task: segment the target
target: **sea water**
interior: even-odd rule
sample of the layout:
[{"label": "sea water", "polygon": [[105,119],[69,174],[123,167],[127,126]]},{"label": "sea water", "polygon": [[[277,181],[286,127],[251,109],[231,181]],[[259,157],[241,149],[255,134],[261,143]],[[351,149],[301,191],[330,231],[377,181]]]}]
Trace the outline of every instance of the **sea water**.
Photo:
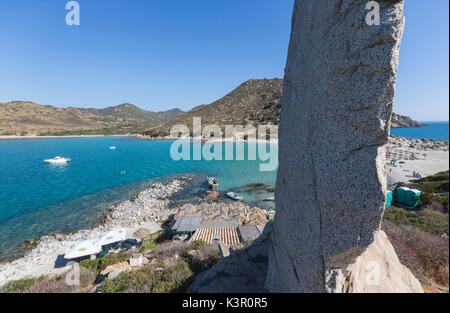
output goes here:
[{"label": "sea water", "polygon": [[[107,209],[115,203],[131,198],[134,192],[141,190],[156,182],[166,182],[170,179],[187,175],[193,177],[196,184],[188,189],[191,194],[184,193],[183,198],[191,199],[199,198],[205,195],[206,185],[206,177],[210,175],[218,178],[220,191],[239,191],[244,197],[244,203],[273,209],[273,202],[262,201],[273,194],[271,190],[275,184],[276,170],[265,172],[259,170],[261,160],[219,160],[207,161],[203,159],[198,161],[183,160],[174,161],[169,152],[173,141],[154,141],[142,140],[132,137],[98,137],[96,138],[65,138],[43,139],[0,140],[0,256],[8,256],[24,240],[46,235],[52,232],[67,232],[93,226]],[[73,160],[65,165],[44,164],[44,160],[55,156],[69,157]],[[256,143],[245,143],[246,157],[249,146]],[[277,150],[277,145],[272,143],[271,148]],[[110,146],[117,146],[116,150],[109,150]],[[222,147],[225,154],[224,144],[219,143]]]},{"label": "sea water", "polygon": [[445,140],[449,141],[449,122],[420,122],[427,125],[423,127],[405,128],[401,128],[391,129],[391,133],[394,135],[415,139],[424,139]]}]

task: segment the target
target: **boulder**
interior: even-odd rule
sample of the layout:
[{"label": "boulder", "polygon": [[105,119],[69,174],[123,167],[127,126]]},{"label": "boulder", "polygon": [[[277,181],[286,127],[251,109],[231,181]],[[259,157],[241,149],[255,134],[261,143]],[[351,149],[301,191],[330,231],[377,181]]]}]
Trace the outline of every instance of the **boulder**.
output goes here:
[{"label": "boulder", "polygon": [[356,258],[355,262],[344,268],[329,269],[326,274],[326,288],[328,292],[359,293],[423,293],[423,289],[420,283],[406,267],[400,263],[393,247],[383,230],[375,232],[374,241],[366,251]]},{"label": "boulder", "polygon": [[344,288],[344,279],[354,277],[355,282],[362,280],[365,267],[372,258],[380,267],[380,273],[391,273],[391,268],[402,268],[393,250],[384,255],[377,247],[385,245],[381,241],[375,242],[383,215],[386,191],[385,147],[389,136],[400,44],[404,26],[403,0],[376,1],[380,6],[380,25],[369,25],[365,22],[367,1],[318,0],[296,0],[293,14],[291,38],[285,75],[279,134],[279,166],[275,192],[276,212],[269,251],[269,261],[266,288],[272,292],[324,292],[395,291],[418,291],[417,282],[409,271],[401,270],[396,278],[384,274],[385,281],[375,289],[356,283],[353,287]]},{"label": "boulder", "polygon": [[132,269],[128,262],[123,262],[119,263],[112,265],[109,266],[101,272],[101,275],[107,275],[108,279],[110,279],[110,280],[115,278],[121,273],[127,271],[131,271]]},{"label": "boulder", "polygon": [[220,192],[216,191],[206,191],[206,195],[207,194],[204,198],[204,200],[211,201],[216,201],[220,196]]}]

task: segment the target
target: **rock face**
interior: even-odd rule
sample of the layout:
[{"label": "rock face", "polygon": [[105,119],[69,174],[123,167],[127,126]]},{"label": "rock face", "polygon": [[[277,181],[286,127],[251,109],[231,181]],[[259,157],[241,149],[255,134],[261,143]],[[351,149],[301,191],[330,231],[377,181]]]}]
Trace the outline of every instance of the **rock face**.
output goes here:
[{"label": "rock face", "polygon": [[[372,261],[387,260],[389,268],[383,263],[378,265],[384,269],[402,267],[397,258],[380,255],[379,242],[374,242],[375,233],[379,230],[384,208],[386,189],[385,148],[389,135],[400,43],[404,25],[403,1],[379,1],[381,25],[368,26],[365,21],[367,1],[333,0],[326,1],[306,0],[295,0],[291,38],[285,76],[279,134],[279,167],[276,188],[276,213],[269,254],[269,264],[265,287],[272,292],[314,292],[381,291],[390,282],[385,282],[377,290],[359,286],[343,287],[346,279],[362,279],[360,269]],[[398,283],[393,285],[404,291],[409,288]],[[410,275],[409,280],[416,279],[404,270],[405,275]],[[411,287],[410,291],[419,291]]]},{"label": "rock face", "polygon": [[334,269],[327,272],[327,283],[326,288],[328,292],[359,293],[398,293],[423,292],[422,286],[419,282],[407,268],[401,264],[392,245],[383,230],[375,232],[374,241],[365,252],[360,255],[352,264],[343,269]]}]

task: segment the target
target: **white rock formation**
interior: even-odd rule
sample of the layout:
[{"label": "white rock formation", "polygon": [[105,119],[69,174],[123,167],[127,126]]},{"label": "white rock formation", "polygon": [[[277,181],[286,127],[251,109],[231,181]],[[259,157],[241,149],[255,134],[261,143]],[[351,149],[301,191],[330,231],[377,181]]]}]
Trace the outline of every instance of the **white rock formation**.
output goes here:
[{"label": "white rock formation", "polygon": [[[391,245],[378,232],[384,209],[386,189],[385,149],[389,134],[400,45],[404,24],[402,0],[377,1],[380,5],[380,25],[368,25],[364,19],[370,11],[366,9],[367,0],[296,0],[293,16],[291,39],[285,76],[279,135],[279,166],[276,189],[276,213],[269,254],[269,264],[265,287],[272,292],[305,292],[420,291],[420,284],[399,262]],[[372,288],[365,284],[364,270],[375,263],[379,265],[382,283]]]},{"label": "white rock formation", "polygon": [[423,289],[420,283],[406,267],[400,263],[393,247],[384,231],[380,230],[375,233],[374,241],[365,252],[358,257],[355,262],[349,265],[344,269],[331,269],[326,272],[326,292],[359,293],[422,293]]}]

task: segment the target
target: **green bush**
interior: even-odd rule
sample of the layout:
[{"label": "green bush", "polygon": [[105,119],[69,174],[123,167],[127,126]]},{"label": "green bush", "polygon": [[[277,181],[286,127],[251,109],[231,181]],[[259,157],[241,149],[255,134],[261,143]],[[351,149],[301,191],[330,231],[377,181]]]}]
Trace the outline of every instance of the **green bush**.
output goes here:
[{"label": "green bush", "polygon": [[182,262],[174,266],[165,270],[161,271],[152,270],[149,266],[135,271],[122,272],[118,277],[112,280],[106,279],[99,289],[100,292],[105,293],[163,293],[184,292],[192,281],[194,277],[194,273],[191,270],[186,262]]},{"label": "green bush", "polygon": [[82,267],[80,267],[80,284],[82,288],[85,288],[92,284],[93,284],[96,279],[98,274],[95,270],[91,269],[87,269]]},{"label": "green bush", "polygon": [[0,289],[1,292],[6,293],[17,293],[26,292],[32,285],[45,279],[47,275],[43,275],[38,277],[32,278],[26,278],[18,280],[8,282],[7,284]]},{"label": "green bush", "polygon": [[155,242],[145,242],[147,243],[143,243],[140,247],[140,252],[143,254],[147,252],[152,250],[158,246],[159,244]]},{"label": "green bush", "polygon": [[440,202],[444,207],[444,213],[449,214],[449,196],[448,194],[446,195],[441,196],[439,200],[440,200]]},{"label": "green bush", "polygon": [[206,244],[206,242],[202,240],[196,240],[195,242],[194,240],[191,246],[192,249],[194,250],[198,250],[205,246]]},{"label": "green bush", "polygon": [[126,261],[129,259],[129,255],[125,254],[116,254],[112,255],[107,255],[101,258],[93,260],[88,259],[80,261],[80,266],[94,271],[94,272],[99,273],[107,267],[114,264]]},{"label": "green bush", "polygon": [[435,211],[429,210],[418,211],[416,212],[412,211],[408,211],[404,209],[400,208],[393,207],[386,210],[384,215],[384,219],[390,221],[399,226],[412,226],[420,230],[433,234],[442,234],[444,233],[449,234],[449,224],[448,215],[443,214]]}]

